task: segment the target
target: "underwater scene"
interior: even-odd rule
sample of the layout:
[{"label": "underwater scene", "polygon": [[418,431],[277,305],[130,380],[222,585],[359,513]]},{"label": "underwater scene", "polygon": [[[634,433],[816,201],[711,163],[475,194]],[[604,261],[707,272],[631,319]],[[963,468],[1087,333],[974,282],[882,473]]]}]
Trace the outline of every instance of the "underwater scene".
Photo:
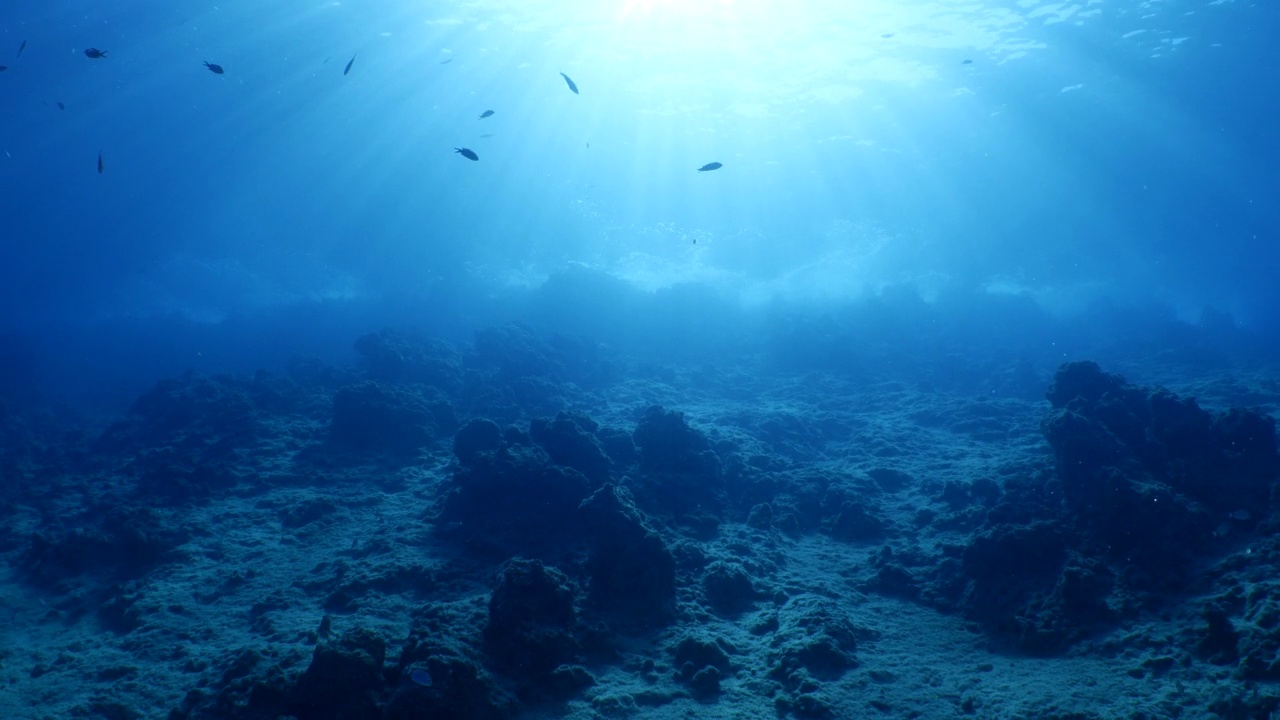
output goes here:
[{"label": "underwater scene", "polygon": [[1280,4],[1256,0],[8,0],[0,6],[0,718],[20,720],[930,720],[1272,720],[1280,715],[1280,107]]}]

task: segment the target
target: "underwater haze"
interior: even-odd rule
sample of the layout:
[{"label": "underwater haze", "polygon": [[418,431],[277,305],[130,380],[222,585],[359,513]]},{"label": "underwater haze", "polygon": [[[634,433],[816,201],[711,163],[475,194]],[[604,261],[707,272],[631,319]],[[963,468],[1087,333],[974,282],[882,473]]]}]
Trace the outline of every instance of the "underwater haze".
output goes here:
[{"label": "underwater haze", "polygon": [[[1276,329],[1277,141],[1269,129],[1280,101],[1269,91],[1277,54],[1264,31],[1275,13],[1265,4],[1238,2],[782,2],[754,1],[193,3],[89,5],[16,1],[3,18],[6,53],[28,43],[3,74],[4,302],[6,324],[58,356],[57,336],[94,338],[104,324],[180,318],[203,327],[239,317],[301,312],[313,322],[376,305],[419,322],[469,326],[477,299],[535,287],[565,269],[597,271],[648,292],[688,283],[751,305],[842,301],[904,284],[930,298],[942,289],[1020,294],[1057,313],[1103,301],[1160,306],[1193,323],[1207,307],[1256,328]],[[164,370],[217,363],[167,348],[169,323],[146,339],[171,359]],[[313,337],[301,350],[324,354],[332,349]],[[459,146],[479,153],[474,163],[453,152]]]},{"label": "underwater haze", "polygon": [[127,0],[6,0],[0,8],[0,561],[0,717],[197,720],[465,720],[664,718],[1271,718],[1280,712],[1280,464],[1274,415],[1280,408],[1280,45],[1280,5],[1258,0]]}]

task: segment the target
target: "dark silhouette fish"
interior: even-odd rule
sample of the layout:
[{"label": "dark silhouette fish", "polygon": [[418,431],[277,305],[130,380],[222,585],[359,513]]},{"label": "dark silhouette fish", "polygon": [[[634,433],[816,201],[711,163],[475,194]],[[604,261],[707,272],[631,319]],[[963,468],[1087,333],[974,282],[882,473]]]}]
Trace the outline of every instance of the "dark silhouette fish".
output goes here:
[{"label": "dark silhouette fish", "polygon": [[564,73],[560,72],[561,76],[563,77],[569,88],[574,94],[579,94],[579,90],[577,86],[571,78]]},{"label": "dark silhouette fish", "polygon": [[3,72],[7,70],[8,68],[8,66],[0,65],[0,72]]},{"label": "dark silhouette fish", "polygon": [[20,57],[24,50],[27,45],[27,40],[23,40],[17,52],[17,57]]},{"label": "dark silhouette fish", "polygon": [[722,163],[716,162],[712,162],[701,166],[703,167],[698,168],[698,172],[713,171],[723,167]]},{"label": "dark silhouette fish", "polygon": [[469,149],[465,148],[455,148],[455,152],[470,160],[474,161],[478,161],[479,159],[478,155],[473,151]]},{"label": "dark silhouette fish", "polygon": [[63,102],[59,101],[56,102],[57,107],[61,110],[65,110],[65,106]]},{"label": "dark silhouette fish", "polygon": [[970,59],[966,59],[964,60],[963,60],[962,64],[967,65],[972,64],[974,60]]},{"label": "dark silhouette fish", "polygon": [[444,65],[453,62],[453,58],[448,58],[443,60],[438,64]]},{"label": "dark silhouette fish", "polygon": [[478,117],[481,119],[487,118],[495,114],[495,111],[491,110],[486,110]]},{"label": "dark silhouette fish", "polygon": [[220,65],[216,64],[212,64],[205,60],[204,66],[208,68],[212,73],[221,75],[224,74],[224,69]]},{"label": "dark silhouette fish", "polygon": [[98,174],[102,174],[104,171],[104,162],[102,153],[100,152],[98,156],[97,163],[97,170]]},{"label": "dark silhouette fish", "polygon": [[107,57],[107,51],[103,51],[96,48],[88,48],[83,52],[86,56],[92,59],[102,59]]},{"label": "dark silhouette fish", "polygon": [[350,71],[356,57],[354,54],[353,56],[346,65],[343,72],[344,76],[348,75],[349,71]]}]

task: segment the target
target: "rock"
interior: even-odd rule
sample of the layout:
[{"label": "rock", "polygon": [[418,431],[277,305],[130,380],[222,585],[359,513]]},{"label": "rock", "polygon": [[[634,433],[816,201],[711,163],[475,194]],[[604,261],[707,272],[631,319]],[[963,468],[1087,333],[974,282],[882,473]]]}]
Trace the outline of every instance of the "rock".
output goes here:
[{"label": "rock", "polygon": [[359,453],[386,454],[402,460],[414,458],[424,448],[440,437],[454,432],[458,423],[452,406],[436,392],[423,386],[395,386],[366,382],[344,388],[335,394],[333,406],[333,415],[330,427],[330,441],[334,446]]},{"label": "rock", "polygon": [[599,489],[581,504],[579,510],[588,529],[591,547],[586,567],[590,575],[589,597],[594,607],[643,625],[663,624],[671,617],[675,595],[675,558],[659,534],[649,527],[627,489],[610,484]]},{"label": "rock", "polygon": [[577,648],[573,635],[575,622],[574,593],[568,578],[556,569],[545,567],[541,561],[516,558],[507,563],[490,598],[488,623],[484,630],[485,647],[497,667],[516,678],[532,683],[543,681],[560,666],[574,658]]},{"label": "rock", "polygon": [[322,642],[316,646],[310,665],[299,679],[292,694],[291,713],[308,720],[379,720],[382,714],[378,699],[384,685],[382,670],[386,652],[386,641],[372,630],[358,628],[347,632],[335,641]]}]

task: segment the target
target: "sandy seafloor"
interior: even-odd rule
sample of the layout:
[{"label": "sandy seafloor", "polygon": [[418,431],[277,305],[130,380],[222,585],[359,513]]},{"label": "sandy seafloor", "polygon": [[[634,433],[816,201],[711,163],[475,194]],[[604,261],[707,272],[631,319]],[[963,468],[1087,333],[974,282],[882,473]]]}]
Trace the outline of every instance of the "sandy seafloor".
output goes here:
[{"label": "sandy seafloor", "polygon": [[[0,582],[0,718],[362,717],[501,718],[1266,718],[1280,706],[1280,676],[1267,663],[1279,645],[1280,544],[1269,509],[1252,507],[1210,518],[1214,529],[1183,556],[1186,576],[1158,593],[1126,586],[1126,560],[1097,547],[1071,512],[1050,510],[1042,523],[1062,525],[1069,562],[1112,579],[1098,594],[1111,613],[1057,611],[1047,642],[1030,644],[982,606],[1007,583],[1022,604],[1052,614],[1056,566],[1038,586],[1014,560],[974,593],[968,547],[1001,531],[991,518],[1012,481],[1054,495],[1055,456],[1041,428],[1052,371],[1019,375],[1014,365],[990,368],[989,382],[934,380],[891,368],[843,373],[772,368],[756,359],[686,365],[613,358],[585,370],[529,357],[542,341],[524,337],[512,363],[428,345],[399,352],[397,367],[327,368],[301,363],[289,373],[243,378],[189,376],[163,384],[111,425],[76,429],[39,410],[9,405],[4,412],[3,578]],[[674,564],[674,591],[617,605],[597,587],[599,541],[538,523],[540,489],[527,477],[493,480],[481,496],[450,510],[442,500],[458,486],[454,434],[474,417],[523,429],[564,409],[590,418],[613,463],[577,489],[584,497],[612,484],[633,489],[624,516],[653,536]],[[1139,387],[1164,387],[1214,413],[1239,405],[1274,413],[1280,405],[1280,376],[1273,367],[1235,362],[1204,369],[1117,355],[1099,364]],[[553,654],[554,675],[530,667],[485,633],[504,562],[520,556],[542,560],[533,577],[560,583],[574,616],[526,616],[532,651]],[[682,414],[696,455],[702,437],[719,461],[701,471],[643,463],[623,447],[653,405]],[[379,396],[364,412],[403,402],[415,431],[393,441],[335,422],[335,395],[354,386]],[[304,680],[320,645],[337,649]],[[410,668],[426,669],[431,685],[407,679]],[[432,416],[442,403],[452,406],[453,419]],[[526,462],[569,465],[532,453]],[[357,427],[376,428],[387,413]]]}]

